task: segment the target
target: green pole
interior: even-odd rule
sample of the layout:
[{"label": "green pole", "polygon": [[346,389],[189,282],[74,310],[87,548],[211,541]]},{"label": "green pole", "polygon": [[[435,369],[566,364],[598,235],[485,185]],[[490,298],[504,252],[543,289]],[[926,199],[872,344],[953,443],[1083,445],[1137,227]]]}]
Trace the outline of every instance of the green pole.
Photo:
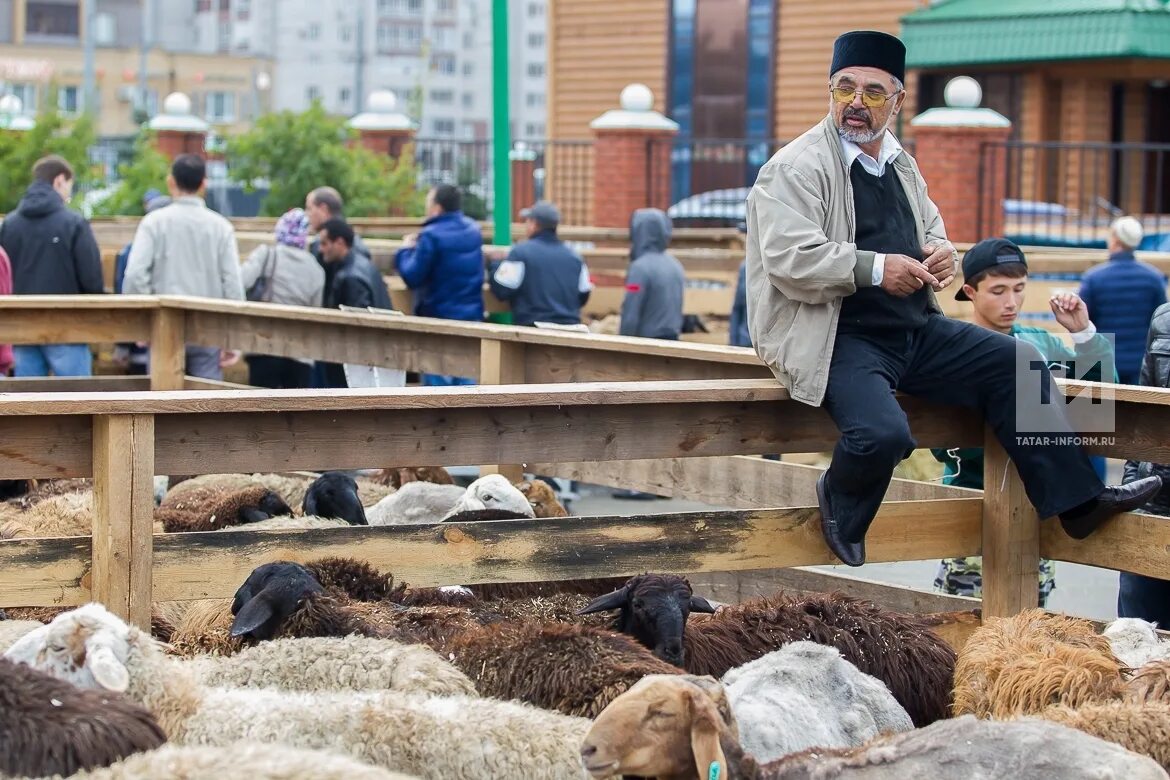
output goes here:
[{"label": "green pole", "polygon": [[494,218],[493,244],[508,247],[511,243],[511,168],[509,156],[511,144],[509,115],[508,0],[492,0],[493,22],[492,46],[493,52],[493,120]]}]

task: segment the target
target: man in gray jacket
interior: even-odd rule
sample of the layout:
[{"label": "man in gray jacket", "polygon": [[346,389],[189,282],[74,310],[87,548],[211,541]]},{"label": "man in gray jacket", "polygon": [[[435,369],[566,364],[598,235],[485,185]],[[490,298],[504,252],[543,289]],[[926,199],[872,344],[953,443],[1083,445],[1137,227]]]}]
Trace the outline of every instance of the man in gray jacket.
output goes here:
[{"label": "man in gray jacket", "polygon": [[[829,75],[830,112],[823,121],[777,152],[762,168],[747,200],[747,299],[750,336],[758,354],[797,401],[825,408],[841,432],[830,466],[816,483],[822,530],[829,549],[846,564],[859,567],[865,560],[864,537],[881,504],[896,465],[917,447],[895,391],[972,409],[985,420],[1016,466],[1029,499],[1043,518],[1058,516],[1067,534],[1083,539],[1117,513],[1137,508],[1157,493],[1162,481],[1156,475],[1121,487],[1105,487],[1073,436],[1061,405],[1027,398],[1028,419],[1016,419],[1018,377],[1031,376],[1030,385],[1061,397],[1038,350],[1011,337],[943,316],[934,294],[955,279],[955,252],[917,166],[888,130],[904,101],[905,46],[896,37],[876,31],[853,31],[836,39]],[[1041,433],[1054,444],[1033,444],[1025,433]]]},{"label": "man in gray jacket", "polygon": [[620,335],[677,340],[682,330],[685,272],[678,260],[665,251],[670,241],[671,225],[669,217],[659,209],[648,208],[635,211],[631,219],[631,259],[620,316]]},{"label": "man in gray jacket", "polygon": [[[201,194],[205,184],[205,162],[196,154],[183,154],[174,160],[167,182],[173,199],[173,203],[143,216],[135,233],[122,287],[124,294],[189,296],[235,300],[245,300],[236,239],[232,223],[207,207]],[[239,360],[237,351],[223,357],[219,348],[188,345],[186,349],[186,370],[188,375],[222,381],[223,367]]]}]

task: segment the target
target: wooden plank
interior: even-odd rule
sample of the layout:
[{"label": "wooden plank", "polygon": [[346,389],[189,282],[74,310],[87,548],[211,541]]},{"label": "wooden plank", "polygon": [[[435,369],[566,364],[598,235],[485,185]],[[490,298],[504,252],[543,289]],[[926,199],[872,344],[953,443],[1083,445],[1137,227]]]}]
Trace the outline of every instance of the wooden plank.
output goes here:
[{"label": "wooden plank", "polygon": [[[309,560],[326,556],[355,554],[415,586],[496,582],[552,581],[574,578],[624,576],[648,570],[696,572],[746,570],[780,566],[826,564],[833,560],[820,534],[816,507],[750,511],[706,512],[637,517],[571,518],[416,526],[326,529],[289,532],[267,531],[159,535],[155,541],[155,600],[230,597],[255,567],[274,560]],[[928,502],[893,502],[884,504],[867,537],[867,560],[874,562],[970,554],[978,548],[980,500],[974,498]]]},{"label": "wooden plank", "polygon": [[151,389],[157,391],[178,390],[184,387],[186,371],[186,315],[180,309],[160,308],[154,312],[150,341],[150,363]]},{"label": "wooden plank", "polygon": [[104,604],[111,612],[144,629],[148,629],[151,615],[154,447],[154,418],[148,415],[95,416],[93,423],[94,475],[94,522],[92,542],[92,590],[94,599]]},{"label": "wooden plank", "polygon": [[994,435],[988,430],[984,451],[983,540],[983,560],[982,564],[984,617],[1007,617],[1037,606],[1038,595],[1038,571],[1040,555],[1040,521],[1026,494],[1017,470]]},{"label": "wooden plank", "polygon": [[259,389],[249,385],[217,380],[206,379],[187,375],[184,378],[184,390],[222,390],[226,389],[241,390]]},{"label": "wooden plank", "polygon": [[[526,378],[531,383],[552,383],[610,381],[705,379],[756,379],[767,380],[774,375],[751,353],[751,359],[742,363],[712,362],[699,355],[689,358],[679,352],[669,355],[654,354],[650,349],[641,354],[632,349],[628,352],[601,352],[578,347],[530,344],[527,354]],[[726,355],[750,353],[748,349],[723,346]],[[683,349],[701,346],[688,344]],[[646,338],[637,341],[652,341]]]},{"label": "wooden plank", "polygon": [[87,477],[92,475],[91,419],[83,415],[47,417],[26,417],[0,416],[0,479]]},{"label": "wooden plank", "polygon": [[[627,488],[670,497],[736,508],[757,508],[806,504],[815,499],[815,483],[823,469],[816,466],[744,456],[685,458],[599,462],[547,463],[529,464],[529,471],[595,484]],[[982,491],[947,486],[939,484],[894,478],[884,500],[924,500],[938,498],[979,497]]]},{"label": "wooden plank", "polygon": [[[508,385],[523,384],[525,380],[525,357],[526,345],[519,343],[486,339],[480,342],[481,349],[480,368],[480,383],[486,385]],[[500,474],[506,477],[512,484],[523,479],[523,466],[519,464],[490,464],[481,466],[481,475]]]},{"label": "wooden plank", "polygon": [[146,376],[111,376],[71,377],[0,378],[0,393],[17,392],[28,392],[32,393],[45,392],[88,392],[95,393],[118,392],[141,392],[150,390],[150,379]]},{"label": "wooden plank", "polygon": [[[159,473],[174,474],[367,468],[404,463],[420,466],[575,460],[623,460],[672,457],[696,457],[766,452],[817,452],[830,450],[840,436],[823,410],[794,402],[780,406],[769,400],[727,402],[715,400],[671,403],[670,396],[620,405],[615,391],[601,397],[569,387],[559,403],[528,405],[528,400],[502,397],[490,405],[462,408],[454,393],[419,396],[419,400],[448,399],[439,409],[346,410],[268,414],[160,415],[157,420]],[[979,426],[912,398],[904,402],[915,437],[922,446],[970,446]]]},{"label": "wooden plank", "polygon": [[91,561],[92,545],[90,537],[70,537],[8,540],[0,542],[0,596],[5,607],[29,606],[78,606],[91,600]]},{"label": "wooden plank", "polygon": [[[0,306],[0,343],[20,344],[45,344],[81,342],[89,344],[144,340],[150,332],[150,312],[139,307],[101,309],[73,306],[84,298],[104,298],[108,296],[8,296],[2,303],[13,301],[24,306]],[[55,298],[53,305],[40,309],[35,308],[32,298],[44,303],[46,298]]]},{"label": "wooden plank", "polygon": [[1066,534],[1056,519],[1045,521],[1041,527],[1040,554],[1047,558],[1139,574],[1164,579],[1170,578],[1170,521],[1163,517],[1134,513],[1124,513],[1109,521],[1085,540],[1074,540]]}]

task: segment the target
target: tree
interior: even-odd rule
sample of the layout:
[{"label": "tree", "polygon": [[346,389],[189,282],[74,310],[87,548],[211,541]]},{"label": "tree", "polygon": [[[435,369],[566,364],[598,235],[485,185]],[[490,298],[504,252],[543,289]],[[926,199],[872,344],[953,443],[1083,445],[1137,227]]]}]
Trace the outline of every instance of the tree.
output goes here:
[{"label": "tree", "polygon": [[252,130],[229,141],[227,158],[232,178],[249,186],[260,179],[269,182],[269,193],[263,202],[262,213],[271,216],[280,215],[290,208],[303,205],[306,194],[319,185],[334,186],[344,198],[347,216],[374,216],[396,214],[415,216],[422,215],[422,195],[417,189],[412,149],[408,148],[398,160],[356,146],[356,132],[346,127],[344,119],[327,114],[318,100],[308,110],[299,114],[288,111],[261,116]]},{"label": "tree", "polygon": [[130,163],[119,165],[118,173],[121,180],[116,190],[94,207],[94,213],[98,215],[127,215],[140,216],[144,214],[143,196],[150,189],[164,190],[170,169],[170,163],[167,157],[157,149],[152,132],[144,128],[135,140],[133,152],[134,156]]},{"label": "tree", "polygon": [[50,86],[41,109],[36,118],[35,127],[26,131],[0,130],[0,211],[7,213],[15,209],[32,180],[32,167],[39,158],[51,154],[57,154],[67,160],[75,171],[75,192],[94,178],[90,163],[88,150],[95,140],[94,126],[91,117],[85,115],[69,123],[58,111],[56,88]]}]

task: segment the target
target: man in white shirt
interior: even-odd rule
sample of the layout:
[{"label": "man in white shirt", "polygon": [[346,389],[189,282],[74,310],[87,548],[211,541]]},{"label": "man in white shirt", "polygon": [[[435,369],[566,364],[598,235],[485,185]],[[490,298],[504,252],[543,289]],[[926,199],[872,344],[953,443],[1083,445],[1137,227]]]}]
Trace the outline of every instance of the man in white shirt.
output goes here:
[{"label": "man in white shirt", "polygon": [[[755,350],[797,401],[825,408],[841,432],[831,463],[816,484],[827,546],[846,564],[859,567],[865,560],[864,537],[880,506],[896,465],[918,447],[895,392],[972,409],[987,422],[1017,467],[1029,499],[1043,518],[1058,516],[1067,534],[1083,539],[1117,513],[1139,507],[1159,491],[1160,479],[1151,478],[1119,487],[1105,487],[1073,436],[1061,405],[1023,397],[1029,413],[1017,421],[1017,377],[1027,375],[1031,385],[1060,397],[1039,351],[1006,335],[943,316],[935,295],[955,279],[955,252],[917,165],[888,130],[904,103],[905,46],[896,37],[877,31],[853,31],[836,39],[829,75],[830,111],[822,122],[785,147],[763,166],[747,200],[748,325]],[[1035,445],[1026,434],[1045,434],[1053,444]]]},{"label": "man in white shirt", "polygon": [[[174,160],[167,182],[173,200],[171,204],[148,214],[140,221],[132,245],[123,282],[123,294],[189,296],[241,300],[245,299],[234,227],[227,219],[207,207],[202,195],[205,183],[205,162],[196,154],[183,154]],[[223,380],[223,367],[239,360],[240,352],[231,352],[223,355],[218,347],[187,345],[186,350],[186,371],[188,375],[208,379]]]}]

